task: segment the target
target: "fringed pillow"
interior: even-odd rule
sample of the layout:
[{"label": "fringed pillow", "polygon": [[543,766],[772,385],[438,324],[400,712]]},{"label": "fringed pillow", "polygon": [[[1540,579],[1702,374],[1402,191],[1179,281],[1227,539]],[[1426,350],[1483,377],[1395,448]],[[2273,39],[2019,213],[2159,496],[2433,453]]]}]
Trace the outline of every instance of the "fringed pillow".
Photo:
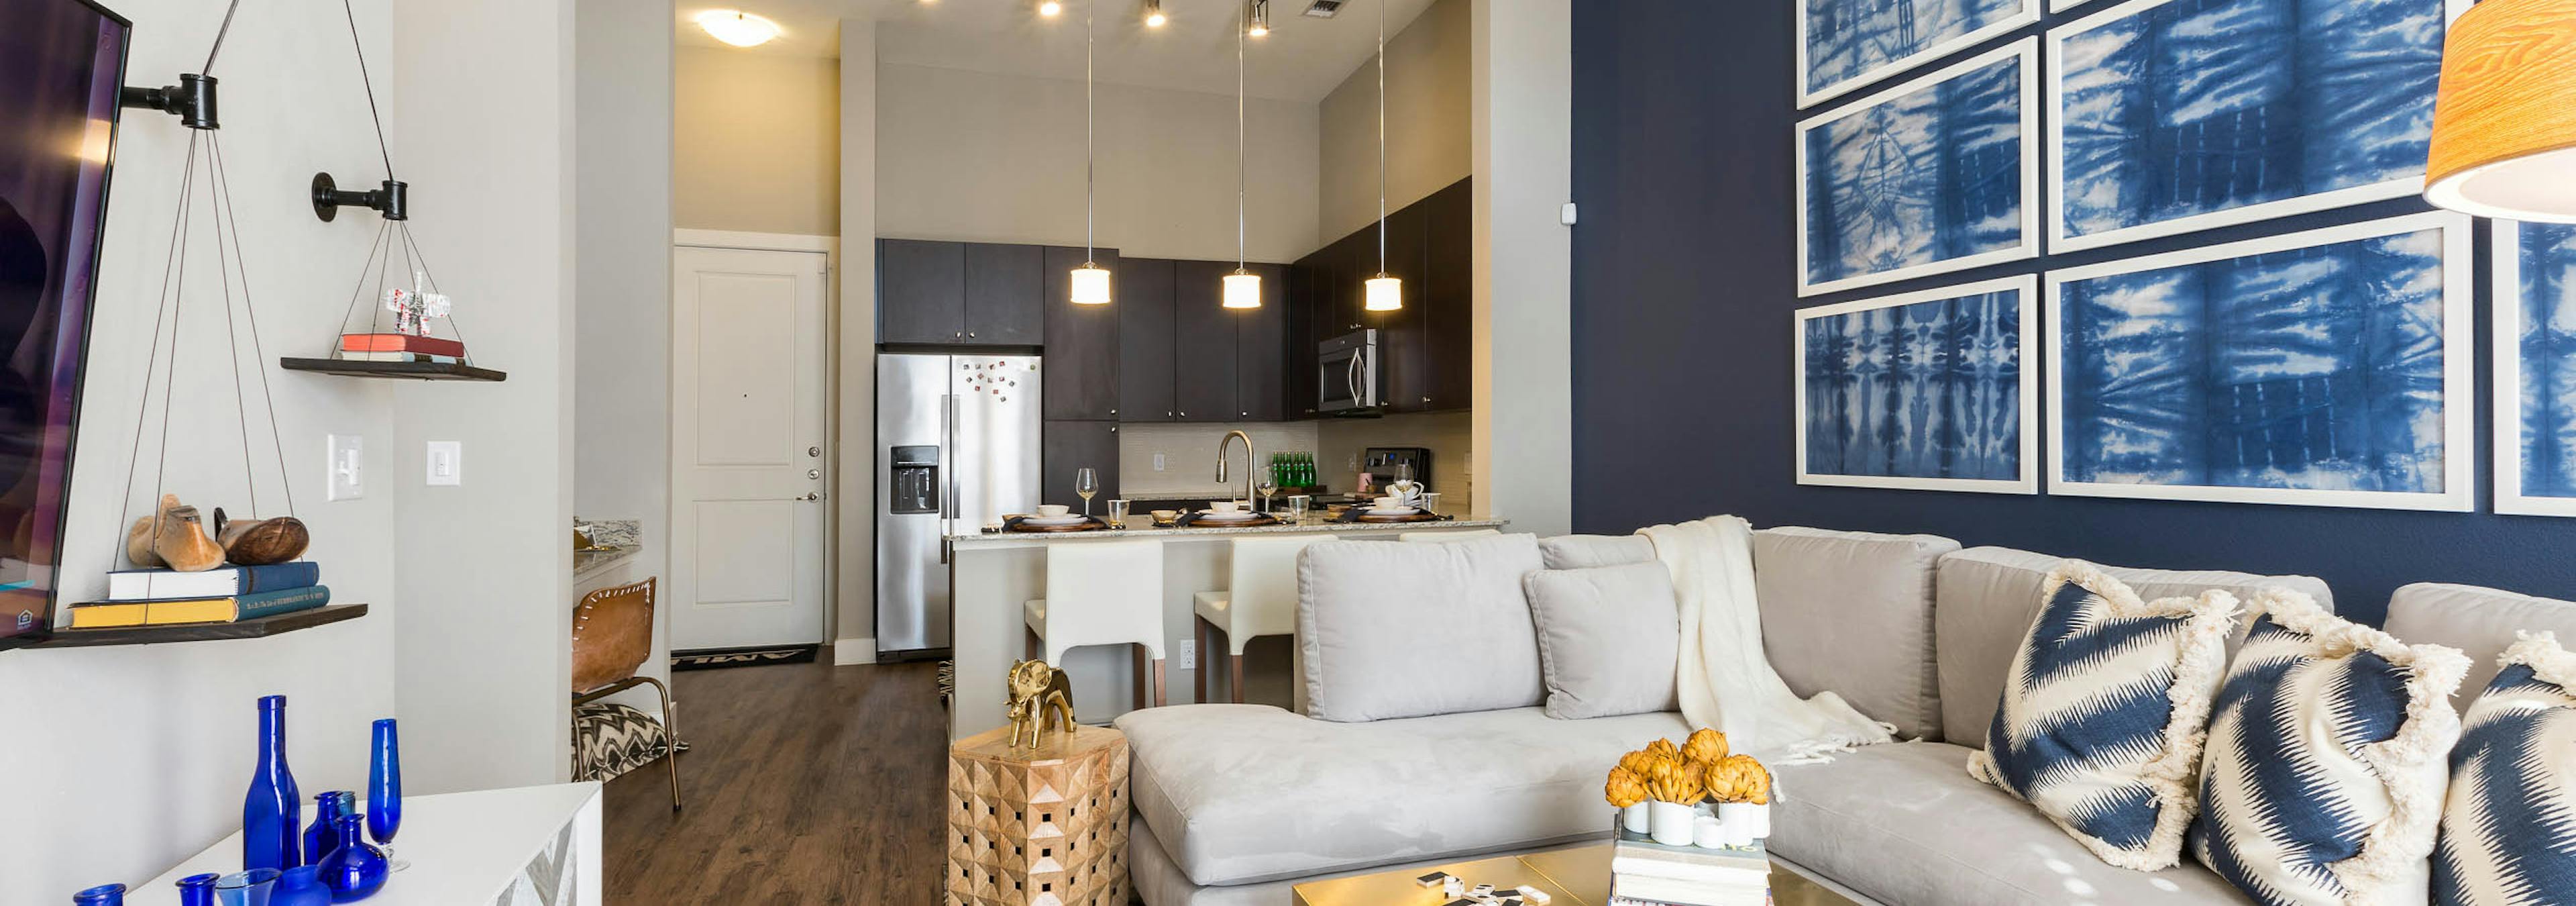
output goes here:
[{"label": "fringed pillow", "polygon": [[2426,903],[2433,847],[2448,776],[2448,755],[2461,730],[2450,699],[2469,663],[2460,650],[2434,645],[2406,645],[2386,633],[2338,618],[2297,592],[2266,591],[2249,600],[2255,621],[2229,669],[2212,717],[2191,844],[2198,860],[2264,905]]},{"label": "fringed pillow", "polygon": [[2237,601],[2225,590],[2144,603],[2129,587],[2089,564],[2066,560],[2041,585],[2043,605],[2013,662],[1984,750],[1970,755],[1969,774],[2029,802],[2103,861],[2124,868],[2153,871],[2177,864],[2195,802],[2190,781],[2200,760],[2203,728],[2224,667],[2226,641],[2235,624]]},{"label": "fringed pillow", "polygon": [[2555,902],[2576,895],[2576,694],[2576,655],[2562,649],[2551,632],[2527,633],[2499,659],[2504,669],[2469,708],[2450,761],[2451,779],[2433,866],[2433,900],[2442,906],[2512,906]]}]

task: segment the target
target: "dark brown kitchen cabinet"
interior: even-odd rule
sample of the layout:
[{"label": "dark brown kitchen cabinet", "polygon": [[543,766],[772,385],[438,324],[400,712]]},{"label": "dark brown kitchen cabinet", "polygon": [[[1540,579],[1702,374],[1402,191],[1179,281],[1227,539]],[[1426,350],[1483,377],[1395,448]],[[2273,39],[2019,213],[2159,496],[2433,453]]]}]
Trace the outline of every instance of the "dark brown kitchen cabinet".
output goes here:
[{"label": "dark brown kitchen cabinet", "polygon": [[1162,259],[1122,258],[1120,296],[1117,301],[1121,355],[1118,403],[1120,420],[1130,422],[1166,421],[1176,419],[1174,362],[1170,352],[1174,347],[1174,261]]},{"label": "dark brown kitchen cabinet", "polygon": [[961,243],[880,238],[878,242],[878,320],[879,342],[889,344],[952,344],[965,341],[965,248]]},{"label": "dark brown kitchen cabinet", "polygon": [[1238,361],[1237,312],[1222,308],[1221,279],[1233,270],[1233,264],[1208,261],[1176,261],[1173,267],[1173,306],[1174,340],[1171,356],[1175,377],[1174,402],[1177,420],[1187,422],[1229,422],[1238,420]]},{"label": "dark brown kitchen cabinet", "polygon": [[1401,307],[1392,311],[1364,312],[1364,320],[1381,334],[1383,409],[1397,413],[1425,411],[1428,403],[1429,353],[1425,331],[1425,295],[1424,262],[1427,221],[1425,206],[1419,203],[1389,214],[1385,266],[1388,273],[1400,279]]},{"label": "dark brown kitchen cabinet", "polygon": [[1285,368],[1285,416],[1293,420],[1317,417],[1319,413],[1319,378],[1317,367],[1318,320],[1314,304],[1316,269],[1307,262],[1316,260],[1311,256],[1286,269],[1286,292],[1287,346],[1283,360]]},{"label": "dark brown kitchen cabinet", "polygon": [[974,243],[963,246],[963,340],[970,345],[1034,346],[1044,342],[1043,268],[1044,250],[1039,246]]},{"label": "dark brown kitchen cabinet", "polygon": [[1259,309],[1227,311],[1235,322],[1237,354],[1236,421],[1256,422],[1281,421],[1289,419],[1286,391],[1289,356],[1289,267],[1277,264],[1249,264],[1246,268],[1260,277],[1264,303]]},{"label": "dark brown kitchen cabinet", "polygon": [[1081,513],[1083,504],[1076,491],[1077,469],[1088,467],[1095,470],[1098,490],[1091,504],[1094,515],[1105,513],[1105,502],[1118,496],[1119,466],[1118,423],[1109,421],[1071,421],[1049,420],[1042,425],[1041,503],[1064,504]]},{"label": "dark brown kitchen cabinet", "polygon": [[1118,273],[1121,265],[1115,249],[1097,249],[1090,260],[1111,271],[1111,305],[1075,305],[1070,302],[1070,271],[1086,261],[1082,247],[1045,247],[1043,259],[1044,352],[1045,360],[1044,416],[1049,420],[1118,420],[1119,366],[1119,293],[1123,286]]},{"label": "dark brown kitchen cabinet", "polygon": [[[1381,408],[1389,412],[1450,411],[1472,406],[1473,288],[1473,234],[1471,182],[1462,180],[1387,216],[1382,259],[1379,225],[1373,222],[1299,261],[1291,271],[1293,312],[1288,323],[1288,410],[1297,417],[1316,416],[1318,343],[1361,330],[1379,330]],[[1382,260],[1385,271],[1401,280],[1402,308],[1392,311],[1365,311],[1365,281],[1379,273]]]},{"label": "dark brown kitchen cabinet", "polygon": [[1420,405],[1425,411],[1462,410],[1472,406],[1473,291],[1473,212],[1470,182],[1463,180],[1434,194],[1419,205],[1427,214],[1423,284],[1420,294],[1426,362]]}]

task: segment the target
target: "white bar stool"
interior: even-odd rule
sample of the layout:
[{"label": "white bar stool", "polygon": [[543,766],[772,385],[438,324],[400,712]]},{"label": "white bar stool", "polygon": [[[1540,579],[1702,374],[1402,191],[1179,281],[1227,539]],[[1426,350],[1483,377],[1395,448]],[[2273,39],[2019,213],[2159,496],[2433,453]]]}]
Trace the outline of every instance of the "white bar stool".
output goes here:
[{"label": "white bar stool", "polygon": [[1500,530],[1487,528],[1478,530],[1437,532],[1428,531],[1402,532],[1398,534],[1398,540],[1404,542],[1429,542],[1433,543],[1470,540],[1501,534]]},{"label": "white bar stool", "polygon": [[1028,657],[1059,665],[1065,651],[1082,646],[1121,644],[1134,646],[1136,708],[1147,707],[1147,671],[1150,658],[1152,706],[1165,704],[1162,585],[1163,567],[1162,543],[1155,541],[1056,543],[1047,549],[1046,598],[1026,601],[1023,618],[1029,632]]},{"label": "white bar stool", "polygon": [[1243,653],[1251,638],[1295,634],[1296,610],[1299,598],[1297,572],[1298,556],[1307,546],[1336,539],[1321,535],[1278,538],[1240,538],[1230,541],[1229,590],[1205,591],[1194,594],[1195,632],[1197,647],[1195,687],[1197,701],[1204,703],[1209,699],[1211,644],[1210,632],[1224,634],[1230,666],[1231,702],[1243,703]]}]

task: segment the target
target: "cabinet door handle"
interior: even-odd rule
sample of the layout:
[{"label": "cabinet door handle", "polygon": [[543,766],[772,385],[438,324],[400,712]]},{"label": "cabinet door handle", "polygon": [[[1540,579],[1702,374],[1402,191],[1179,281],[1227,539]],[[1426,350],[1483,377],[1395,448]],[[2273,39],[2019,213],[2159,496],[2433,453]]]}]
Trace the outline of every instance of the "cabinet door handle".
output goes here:
[{"label": "cabinet door handle", "polygon": [[974,332],[969,331],[965,335],[969,338],[974,338],[978,335]]}]

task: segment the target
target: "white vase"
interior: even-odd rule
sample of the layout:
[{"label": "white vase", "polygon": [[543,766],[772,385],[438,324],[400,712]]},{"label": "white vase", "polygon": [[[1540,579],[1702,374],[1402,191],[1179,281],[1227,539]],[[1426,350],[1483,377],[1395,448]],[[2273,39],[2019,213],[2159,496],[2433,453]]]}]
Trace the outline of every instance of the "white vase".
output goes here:
[{"label": "white vase", "polygon": [[1623,828],[1628,832],[1642,835],[1650,833],[1650,819],[1649,802],[1640,802],[1620,810]]},{"label": "white vase", "polygon": [[1692,845],[1701,848],[1716,849],[1725,846],[1725,836],[1721,821],[1717,818],[1702,816],[1695,819]]},{"label": "white vase", "polygon": [[1745,828],[1749,839],[1766,839],[1770,834],[1770,805],[1758,805],[1747,803],[1726,803],[1719,806],[1720,820],[1731,827],[1740,826]]},{"label": "white vase", "polygon": [[1687,846],[1692,844],[1697,815],[1691,805],[1651,800],[1648,804],[1650,815],[1650,836],[1657,843],[1672,846]]}]

